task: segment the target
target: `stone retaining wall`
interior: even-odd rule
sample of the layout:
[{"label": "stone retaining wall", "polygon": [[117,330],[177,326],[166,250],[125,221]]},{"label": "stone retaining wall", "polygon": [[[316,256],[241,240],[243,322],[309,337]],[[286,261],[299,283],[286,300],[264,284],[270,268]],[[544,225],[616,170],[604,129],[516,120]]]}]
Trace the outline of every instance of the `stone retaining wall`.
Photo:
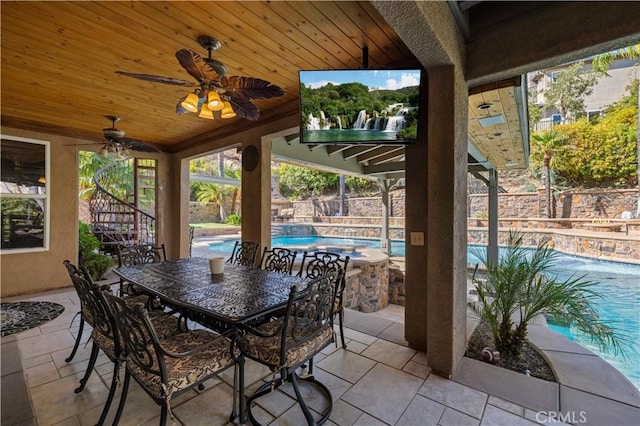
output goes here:
[{"label": "stone retaining wall", "polygon": [[[623,211],[637,212],[638,191],[634,189],[606,190],[581,190],[573,189],[556,194],[556,218],[603,218],[594,209],[596,198],[601,197],[606,205],[607,218],[619,218]],[[543,188],[534,193],[499,193],[498,198],[498,217],[534,218],[545,216],[546,208],[546,198]],[[485,219],[488,211],[488,194],[470,194],[467,201],[468,205],[467,217],[471,218],[476,217]]]},{"label": "stone retaining wall", "polygon": [[[549,246],[560,252],[568,254],[589,257],[598,259],[631,263],[640,263],[640,238],[636,235],[628,236],[622,233],[600,233],[590,232],[583,235],[569,230],[539,230],[520,229],[524,236],[524,245],[534,247],[544,239],[551,239]],[[486,228],[469,228],[467,234],[467,240],[469,244],[487,244],[488,238],[488,233]],[[498,245],[507,244],[509,229],[499,229],[498,234]]]}]

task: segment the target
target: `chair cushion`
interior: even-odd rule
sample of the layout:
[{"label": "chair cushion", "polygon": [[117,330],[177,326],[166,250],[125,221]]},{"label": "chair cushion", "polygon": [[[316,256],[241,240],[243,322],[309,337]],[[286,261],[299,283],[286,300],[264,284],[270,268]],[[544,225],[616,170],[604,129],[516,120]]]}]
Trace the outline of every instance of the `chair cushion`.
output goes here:
[{"label": "chair cushion", "polygon": [[114,362],[117,358],[115,354],[115,344],[113,338],[106,335],[100,332],[94,328],[92,331],[91,337],[96,345],[105,353],[110,360]]},{"label": "chair cushion", "polygon": [[231,344],[228,339],[204,330],[195,330],[184,333],[177,334],[160,342],[162,346],[167,352],[178,353],[186,352],[214,341],[210,346],[191,355],[179,358],[164,356],[167,374],[166,385],[167,395],[163,392],[161,380],[159,375],[149,373],[132,361],[130,356],[127,360],[127,367],[136,380],[150,392],[155,397],[160,398],[164,396],[169,396],[178,391],[189,388],[200,381],[228,367],[234,363],[234,359],[231,353]]},{"label": "chair cushion", "polygon": [[93,327],[94,323],[93,316],[92,318],[91,311],[86,307],[82,307],[81,312],[80,312],[82,317],[83,317],[85,322],[86,322],[91,326]]},{"label": "chair cushion", "polygon": [[[152,317],[151,320],[154,326],[156,333],[160,339],[164,339],[173,335],[178,331],[179,323],[179,319],[170,315],[160,315],[162,316]],[[115,352],[115,344],[112,336],[107,335],[94,328],[92,331],[91,337],[98,346],[107,356],[111,361],[115,361],[117,358]]]},{"label": "chair cushion", "polygon": [[[292,339],[290,329],[287,333],[287,344],[286,360],[281,360],[281,332],[272,337],[262,337],[255,334],[249,333],[239,339],[237,343],[242,352],[249,357],[259,361],[274,368],[288,367],[292,367],[300,364],[307,360],[327,346],[333,339],[333,331],[331,327],[327,325],[318,335],[311,339],[303,342],[296,342]],[[266,334],[272,334],[282,327],[283,319],[281,318],[258,327],[259,331]]]}]

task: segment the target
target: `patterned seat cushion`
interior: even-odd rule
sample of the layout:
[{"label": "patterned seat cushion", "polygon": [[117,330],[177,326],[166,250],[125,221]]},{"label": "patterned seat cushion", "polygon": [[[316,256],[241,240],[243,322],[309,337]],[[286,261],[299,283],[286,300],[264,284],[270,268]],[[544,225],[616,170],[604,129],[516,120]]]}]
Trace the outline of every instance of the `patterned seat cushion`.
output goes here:
[{"label": "patterned seat cushion", "polygon": [[[162,341],[161,345],[167,352],[178,353],[187,352],[205,344],[215,341],[208,347],[192,355],[180,358],[164,357],[167,372],[166,395],[163,390],[160,375],[148,373],[133,361],[130,355],[127,360],[127,367],[135,378],[156,397],[170,396],[174,393],[191,386],[195,383],[220,371],[232,365],[234,361],[231,352],[231,344],[228,339],[204,330],[195,330],[175,335]],[[153,353],[153,348],[148,349]]]},{"label": "patterned seat cushion", "polygon": [[[173,335],[178,331],[179,323],[179,318],[169,315],[162,315],[157,317],[153,317],[151,320],[154,326],[156,333],[160,339],[164,339]],[[116,361],[115,344],[112,336],[107,335],[94,328],[92,331],[91,337],[98,346],[107,356],[112,361]]]},{"label": "patterned seat cushion", "polygon": [[255,334],[249,333],[239,339],[237,343],[242,352],[249,357],[257,360],[274,368],[288,367],[292,367],[300,364],[307,360],[326,346],[333,341],[333,331],[330,326],[324,327],[322,331],[312,339],[302,342],[295,342],[291,336],[291,327],[287,334],[287,345],[286,360],[280,361],[282,333],[276,331],[282,327],[283,318],[281,318],[258,327],[259,331],[266,334],[270,334],[277,333],[272,337],[262,337]]},{"label": "patterned seat cushion", "polygon": [[86,307],[82,307],[81,312],[81,314],[84,319],[89,325],[93,327],[94,323],[93,316],[92,318],[91,311]]}]

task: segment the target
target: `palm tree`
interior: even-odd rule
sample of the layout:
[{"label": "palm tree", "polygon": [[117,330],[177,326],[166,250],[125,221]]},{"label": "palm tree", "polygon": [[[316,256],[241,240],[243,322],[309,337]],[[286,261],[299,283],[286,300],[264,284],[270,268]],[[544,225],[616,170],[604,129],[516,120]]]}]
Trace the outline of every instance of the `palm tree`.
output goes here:
[{"label": "palm tree", "polygon": [[[593,341],[603,350],[626,355],[628,338],[619,335],[609,326],[600,319],[593,305],[593,300],[603,297],[596,291],[598,283],[571,276],[563,282],[549,273],[558,253],[547,246],[548,240],[540,242],[534,250],[523,247],[523,235],[518,232],[510,232],[506,252],[496,263],[488,258],[485,250],[472,250],[472,254],[487,266],[486,279],[482,279],[474,272],[473,279],[478,296],[478,303],[469,303],[470,308],[476,312],[489,326],[497,349],[503,358],[518,357],[527,336],[527,324],[537,316],[543,314],[551,315],[555,323],[571,325],[590,336]],[[514,313],[518,321],[514,324]]]},{"label": "palm tree", "polygon": [[543,155],[544,180],[546,204],[546,217],[550,218],[553,217],[552,212],[551,185],[551,167],[555,168],[557,164],[557,159],[556,155],[566,149],[567,149],[565,136],[555,131],[549,131],[532,135],[532,142],[539,150]]},{"label": "palm tree", "polygon": [[113,161],[111,158],[99,155],[96,152],[80,150],[79,153],[79,197],[85,200],[89,200],[91,197],[95,188],[93,178],[96,172],[100,169]]},{"label": "palm tree", "polygon": [[209,183],[204,183],[199,186],[196,195],[196,200],[202,203],[213,202],[218,203],[219,207],[220,217],[223,222],[226,218],[226,214],[224,204],[229,194],[229,189],[225,187],[225,185]]}]

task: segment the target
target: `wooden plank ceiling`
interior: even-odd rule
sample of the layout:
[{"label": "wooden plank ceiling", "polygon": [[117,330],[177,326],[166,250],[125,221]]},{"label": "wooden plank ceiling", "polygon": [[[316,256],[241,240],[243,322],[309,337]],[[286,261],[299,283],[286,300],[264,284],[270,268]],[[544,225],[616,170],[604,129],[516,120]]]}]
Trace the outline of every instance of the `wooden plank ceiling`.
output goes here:
[{"label": "wooden plank ceiling", "polygon": [[[228,76],[239,75],[263,79],[281,87],[286,94],[282,97],[255,101],[261,112],[260,121],[298,110],[298,71],[302,69],[342,69],[361,68],[363,64],[362,49],[367,46],[369,67],[404,67],[417,65],[415,58],[400,39],[369,2],[334,1],[248,2],[244,1],[174,2],[161,1],[129,2],[110,1],[48,2],[17,1],[2,3],[1,87],[2,91],[1,116],[3,125],[64,135],[94,141],[99,145],[103,140],[102,129],[111,125],[104,115],[116,115],[122,117],[117,127],[127,132],[125,136],[154,144],[164,151],[174,152],[189,144],[190,140],[210,140],[230,129],[252,124],[241,118],[206,120],[194,114],[178,115],[174,111],[178,100],[190,92],[189,88],[143,81],[115,74],[116,70],[192,80],[176,59],[175,52],[186,47],[206,57],[207,51],[197,43],[198,36],[207,35],[217,38],[223,46],[212,55],[229,69]],[[383,147],[378,151],[322,147],[346,155],[357,155],[362,164],[371,166],[386,161],[397,162],[403,158],[403,152]],[[491,149],[478,144],[481,149]]]}]

